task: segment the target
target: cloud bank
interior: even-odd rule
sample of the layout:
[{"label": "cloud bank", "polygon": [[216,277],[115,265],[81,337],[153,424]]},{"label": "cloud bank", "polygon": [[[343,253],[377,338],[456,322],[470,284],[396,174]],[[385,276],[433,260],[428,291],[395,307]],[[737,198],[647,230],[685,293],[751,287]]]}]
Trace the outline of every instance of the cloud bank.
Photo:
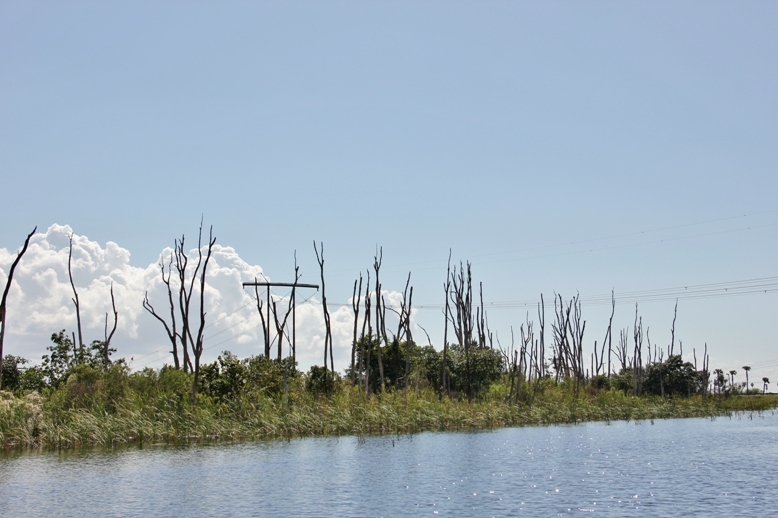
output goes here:
[{"label": "cloud bank", "polygon": [[[8,298],[7,323],[4,353],[22,356],[38,362],[50,343],[51,334],[64,329],[70,333],[76,329],[76,315],[68,273],[69,236],[73,234],[72,274],[79,295],[84,343],[104,339],[106,314],[111,312],[110,288],[113,283],[119,325],[111,343],[117,350],[113,357],[125,357],[134,369],[172,364],[171,346],[162,325],[141,307],[145,292],[160,315],[169,315],[167,292],[161,278],[159,262],[143,267],[131,266],[129,251],[110,241],[103,246],[85,236],[76,235],[68,225],[55,224],[31,237],[29,248],[17,268]],[[215,244],[207,272],[205,294],[206,322],[203,361],[213,361],[221,351],[229,350],[241,357],[260,354],[264,351],[264,336],[253,290],[243,288],[241,283],[264,277],[262,267],[244,262],[232,247]],[[322,363],[325,329],[321,305],[316,295],[303,302],[303,296],[299,293],[296,315],[297,357],[300,368]],[[341,372],[349,364],[353,327],[353,313],[350,306],[330,306],[335,365]],[[18,250],[0,249],[0,286],[5,286],[9,269]],[[287,306],[289,290],[272,291],[280,308]],[[384,292],[388,304],[398,304],[402,297],[399,292]],[[159,259],[167,263],[173,249],[167,248],[160,252]]]}]

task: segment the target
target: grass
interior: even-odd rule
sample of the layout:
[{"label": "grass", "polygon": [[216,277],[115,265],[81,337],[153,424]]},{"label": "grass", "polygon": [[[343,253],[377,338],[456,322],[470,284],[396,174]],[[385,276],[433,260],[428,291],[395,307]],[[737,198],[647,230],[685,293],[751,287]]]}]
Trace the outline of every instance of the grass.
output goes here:
[{"label": "grass", "polygon": [[293,387],[286,402],[283,397],[251,392],[224,401],[201,395],[195,407],[181,394],[163,392],[152,397],[130,387],[109,404],[97,397],[69,400],[67,387],[39,394],[35,392],[22,396],[0,391],[0,443],[5,448],[69,448],[146,443],[174,443],[192,440],[244,439],[339,435],[409,434],[428,431],[493,429],[508,426],[543,425],[591,421],[636,420],[720,416],[737,412],[770,410],[778,403],[775,395],[692,398],[631,397],[614,390],[582,394],[576,397],[565,386],[553,386],[540,393],[532,404],[507,404],[497,389],[480,401],[471,402],[439,397],[429,389],[390,392],[369,397],[344,383],[335,395],[315,397],[299,387]]}]

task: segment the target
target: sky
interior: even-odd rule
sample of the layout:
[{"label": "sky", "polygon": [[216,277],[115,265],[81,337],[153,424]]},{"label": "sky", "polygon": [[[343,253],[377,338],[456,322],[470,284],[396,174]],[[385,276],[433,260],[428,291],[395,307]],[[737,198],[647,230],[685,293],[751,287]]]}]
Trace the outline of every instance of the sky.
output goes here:
[{"label": "sky", "polygon": [[[74,234],[74,278],[84,303],[87,338],[101,339],[113,281],[120,313],[114,345],[135,369],[170,362],[163,328],[140,307],[144,293],[164,304],[157,264],[181,234],[194,244],[201,218],[214,231],[219,251],[207,292],[206,361],[226,349],[243,356],[260,352],[261,332],[251,294],[239,286],[261,272],[273,281],[293,281],[295,252],[304,283],[320,283],[312,241],[325,243],[326,296],[336,317],[336,366],[345,367],[350,341],[350,299],[355,278],[372,267],[376,247],[383,247],[382,286],[395,302],[410,271],[414,294],[414,337],[423,326],[436,348],[442,345],[446,262],[471,261],[474,281],[482,284],[491,329],[505,348],[524,321],[536,319],[537,301],[580,294],[588,344],[602,343],[610,312],[602,297],[616,293],[615,329],[634,326],[636,304],[653,344],[669,345],[675,300],[679,299],[676,333],[688,358],[707,344],[712,366],[730,370],[752,365],[751,377],[778,379],[778,350],[773,325],[778,307],[778,145],[778,30],[778,6],[772,2],[67,2],[0,2],[0,167],[3,197],[0,236],[0,283],[27,234],[37,225],[38,233],[18,269],[10,296],[5,352],[39,360],[55,331],[76,329],[67,273],[67,235]],[[298,328],[301,367],[320,362],[322,333],[321,293],[305,293]]]}]

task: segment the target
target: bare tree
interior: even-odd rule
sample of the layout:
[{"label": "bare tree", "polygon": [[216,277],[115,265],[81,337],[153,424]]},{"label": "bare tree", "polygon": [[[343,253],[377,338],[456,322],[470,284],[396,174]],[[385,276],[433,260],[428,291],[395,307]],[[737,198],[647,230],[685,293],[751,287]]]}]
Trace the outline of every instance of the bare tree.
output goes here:
[{"label": "bare tree", "polygon": [[274,319],[275,326],[276,328],[278,341],[277,348],[277,359],[282,360],[282,350],[283,338],[285,334],[286,325],[288,318],[292,311],[293,307],[293,298],[290,296],[288,303],[287,309],[282,319],[279,319],[279,316],[277,308],[277,304],[275,300],[272,301],[271,307]]},{"label": "bare tree", "polygon": [[[367,276],[367,280],[365,289],[364,302],[365,313],[361,333],[361,363],[360,372],[364,372],[364,382],[365,394],[369,396],[370,390],[370,367],[372,356],[373,342],[371,303],[370,288],[370,269],[366,270]],[[367,344],[367,350],[365,351],[364,346],[366,340]],[[365,333],[367,325],[367,334]]]},{"label": "bare tree", "polygon": [[451,258],[451,250],[450,248],[447,268],[446,281],[444,285],[445,300],[444,315],[445,325],[444,323],[443,352],[443,359],[441,367],[441,390],[449,396],[448,369],[447,365],[448,361],[448,326],[450,315],[451,315],[449,301],[450,301],[451,279],[451,270],[450,266]]},{"label": "bare tree", "polygon": [[633,327],[634,348],[633,357],[633,368],[634,390],[634,395],[636,396],[640,395],[642,375],[642,357],[643,335],[642,317],[639,317],[638,310],[638,303],[636,303],[635,321]]},{"label": "bare tree", "polygon": [[539,341],[537,351],[537,359],[536,364],[538,370],[537,375],[538,380],[546,375],[545,368],[545,306],[543,295],[541,292],[541,301],[538,307],[539,327],[540,325],[539,334]]},{"label": "bare tree", "polygon": [[470,354],[472,345],[478,345],[473,335],[475,324],[472,311],[473,303],[471,265],[468,260],[466,271],[461,261],[458,274],[456,268],[450,273],[451,287],[449,294],[453,308],[449,316],[455,334],[459,345],[464,351],[465,355],[466,389],[469,401],[472,400],[471,371]]},{"label": "bare tree", "polygon": [[[255,276],[255,285],[254,285],[257,308],[260,317],[262,322],[262,326],[264,338],[264,346],[265,356],[269,358],[270,350],[270,340],[269,323],[265,316],[263,309],[263,305],[262,300],[259,295],[258,287],[256,283],[257,279]],[[268,300],[270,299],[269,290],[270,290],[270,286],[265,287],[268,291]]]},{"label": "bare tree", "polygon": [[611,375],[611,365],[612,343],[612,323],[615,312],[615,294],[613,289],[612,291],[612,312],[610,317],[607,331],[605,340],[603,342],[603,347],[604,349],[606,339],[608,344],[608,379]]},{"label": "bare tree", "polygon": [[362,284],[363,278],[360,270],[359,279],[355,281],[352,296],[352,308],[354,312],[354,317],[353,336],[351,356],[351,373],[352,383],[356,384],[357,380],[356,376],[355,363],[357,349],[358,339],[357,335],[358,331],[358,325],[362,291]]},{"label": "bare tree", "polygon": [[164,328],[172,346],[172,353],[174,361],[174,365],[176,369],[180,369],[180,362],[178,352],[178,336],[176,326],[176,313],[170,279],[171,279],[173,255],[171,252],[170,260],[167,267],[167,275],[166,275],[164,262],[161,258],[159,263],[162,281],[166,286],[168,295],[171,323],[169,326],[166,320],[157,314],[148,297],[148,291],[146,291],[142,306],[156,319],[163,324]]},{"label": "bare tree", "polygon": [[3,351],[3,346],[6,327],[7,303],[7,298],[12,282],[14,273],[16,268],[27,249],[31,238],[37,230],[37,225],[28,235],[21,250],[18,253],[10,268],[0,304],[0,332],[0,389],[2,386],[2,373]]},{"label": "bare tree", "polygon": [[668,357],[673,355],[674,350],[675,334],[675,326],[677,315],[678,298],[676,300],[673,320],[671,328],[671,342],[668,354]]},{"label": "bare tree", "polygon": [[205,326],[205,318],[206,314],[204,306],[204,296],[206,280],[206,271],[216,239],[213,235],[211,225],[209,233],[209,239],[206,257],[204,263],[202,260],[202,219],[201,221],[198,243],[198,263],[194,275],[196,276],[200,265],[202,262],[202,270],[200,276],[200,290],[199,325],[197,335],[195,340],[191,341],[194,358],[194,372],[192,392],[192,404],[195,406],[198,387],[200,368],[200,360],[203,349],[203,334]]},{"label": "bare tree", "polygon": [[200,266],[199,261],[191,277],[188,290],[186,276],[189,259],[185,249],[185,237],[183,234],[180,240],[176,240],[174,253],[176,268],[179,280],[179,310],[181,318],[181,324],[182,328],[179,337],[181,341],[183,356],[183,366],[184,372],[189,372],[193,370],[189,354],[189,344],[192,340],[191,328],[189,319],[190,315],[191,296]]},{"label": "bare tree", "polygon": [[323,242],[320,243],[321,249],[321,254],[319,251],[314,240],[313,244],[316,256],[320,269],[322,296],[322,304],[325,326],[324,366],[325,372],[326,374],[327,366],[327,355],[329,350],[330,363],[330,367],[334,374],[334,364],[332,348],[331,322],[326,300],[324,269],[324,251]]},{"label": "bare tree", "polygon": [[[382,262],[382,246],[376,253],[374,257],[374,269],[376,277],[375,284],[375,290],[376,306],[375,310],[376,318],[376,335],[380,334],[383,339],[384,346],[387,342],[385,327],[385,307],[382,311],[382,306],[383,298],[381,294],[381,286],[379,276],[380,269]],[[379,374],[381,389],[383,393],[385,390],[385,382],[380,341],[376,350],[379,369]]]},{"label": "bare tree", "polygon": [[[210,227],[208,243],[204,257],[203,253],[202,232],[203,226],[201,219],[198,236],[197,261],[192,272],[189,267],[190,260],[185,248],[185,236],[175,240],[174,249],[166,270],[164,260],[159,261],[160,270],[163,283],[167,287],[171,321],[170,325],[153,307],[146,292],[142,306],[162,324],[173,347],[173,354],[176,367],[193,373],[192,396],[192,405],[196,404],[197,391],[199,386],[200,360],[203,348],[206,314],[204,302],[207,269],[216,239],[213,235],[213,227]],[[193,335],[191,315],[193,309],[192,298],[195,284],[199,279],[199,321],[196,334]],[[171,279],[174,261],[177,275],[178,307],[176,307]],[[179,363],[178,350],[178,343],[180,343],[184,361]],[[178,330],[177,313],[180,317],[180,331]],[[190,359],[194,357],[194,365]]]},{"label": "bare tree", "polygon": [[616,355],[621,365],[621,369],[622,371],[627,368],[627,366],[630,362],[627,350],[629,333],[629,327],[620,330],[619,342],[619,346],[616,350]]},{"label": "bare tree", "polygon": [[74,340],[74,348],[78,347],[79,350],[83,350],[83,342],[81,321],[80,314],[80,306],[78,294],[73,280],[71,264],[72,262],[72,248],[73,236],[72,232],[69,236],[69,245],[68,268],[69,279],[74,295],[72,299],[76,311],[77,325],[78,339],[77,344]]},{"label": "bare tree", "polygon": [[113,289],[113,283],[112,281],[110,291],[113,316],[113,326],[109,334],[108,331],[108,314],[106,311],[105,320],[105,337],[103,342],[101,345],[101,350],[103,358],[103,365],[105,369],[111,364],[110,355],[112,350],[110,347],[111,341],[117,328],[118,322],[118,312],[116,308],[115,299]]}]

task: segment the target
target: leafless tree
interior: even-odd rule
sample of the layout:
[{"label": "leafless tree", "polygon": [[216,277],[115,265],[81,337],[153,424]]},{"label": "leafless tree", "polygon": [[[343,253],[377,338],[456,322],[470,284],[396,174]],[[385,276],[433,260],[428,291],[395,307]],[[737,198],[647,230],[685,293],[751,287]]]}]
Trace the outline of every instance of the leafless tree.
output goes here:
[{"label": "leafless tree", "polygon": [[[449,318],[460,347],[464,350],[465,356],[466,388],[468,400],[472,400],[470,358],[471,347],[479,345],[473,335],[476,324],[473,317],[473,305],[471,265],[468,260],[466,269],[460,261],[459,272],[455,270],[450,273],[451,289],[448,295],[453,308],[449,314]],[[481,346],[486,345],[481,342]]]},{"label": "leafless tree", "polygon": [[325,288],[324,265],[324,251],[323,242],[320,243],[321,249],[321,253],[319,253],[315,241],[313,243],[316,256],[320,269],[322,296],[322,304],[325,326],[324,368],[326,373],[327,367],[327,355],[329,350],[330,366],[331,369],[334,373],[334,364],[332,348],[332,341],[330,317],[327,305]]},{"label": "leafless tree", "polygon": [[541,378],[546,375],[545,368],[545,305],[543,295],[541,293],[541,301],[538,306],[539,328],[539,342],[537,350],[538,357],[536,363],[538,369],[537,378]]},{"label": "leafless tree", "polygon": [[[203,334],[205,326],[206,314],[204,304],[204,298],[207,266],[212,255],[212,250],[217,238],[213,237],[212,226],[210,227],[208,244],[206,257],[203,263],[202,244],[202,220],[201,222],[198,243],[198,260],[197,267],[194,274],[196,276],[200,265],[202,262],[202,270],[200,274],[200,293],[199,324],[196,339],[190,341],[192,345],[192,350],[194,358],[194,372],[192,394],[192,405],[196,404],[196,399],[198,388],[200,369],[200,360],[203,349]],[[191,297],[191,290],[189,294]]]},{"label": "leafless tree", "polygon": [[621,365],[621,370],[626,369],[628,364],[632,361],[629,358],[627,349],[628,345],[629,328],[627,328],[620,330],[619,345],[616,351],[616,355]]},{"label": "leafless tree", "polygon": [[411,285],[409,293],[409,286],[411,277],[411,273],[409,272],[401,304],[399,315],[398,331],[396,337],[399,346],[404,338],[407,346],[404,353],[405,359],[405,389],[407,392],[410,376],[410,357],[413,345],[413,340],[410,323],[412,304],[413,288]]},{"label": "leafless tree", "polygon": [[110,357],[110,353],[112,350],[110,347],[111,341],[117,328],[118,322],[118,312],[116,308],[115,299],[113,289],[113,283],[111,283],[110,291],[113,316],[113,326],[109,334],[108,329],[108,314],[106,311],[105,320],[105,337],[101,347],[104,367],[106,368],[111,364]]},{"label": "leafless tree", "polygon": [[611,375],[611,366],[612,344],[612,323],[615,312],[615,294],[613,289],[612,291],[612,312],[610,317],[605,339],[603,342],[603,349],[605,345],[605,341],[609,342],[608,343],[608,379]]},{"label": "leafless tree", "polygon": [[22,257],[26,252],[31,238],[37,230],[37,225],[28,235],[21,250],[18,253],[9,270],[0,305],[0,329],[0,389],[2,386],[2,373],[3,351],[4,338],[6,329],[7,303],[7,299],[13,279],[14,272]]},{"label": "leafless tree", "polygon": [[167,289],[171,322],[169,326],[167,321],[157,313],[148,298],[148,291],[146,291],[142,306],[156,319],[164,326],[167,335],[172,345],[172,353],[174,361],[174,365],[176,369],[181,369],[178,351],[178,337],[176,325],[176,314],[171,281],[173,255],[172,252],[167,267],[167,275],[164,262],[161,258],[159,264],[162,281],[165,285]]},{"label": "leafless tree", "polygon": [[451,272],[451,250],[450,248],[447,268],[446,281],[444,285],[445,300],[444,315],[445,325],[444,323],[443,352],[443,359],[441,367],[441,375],[442,391],[449,395],[448,372],[448,326],[451,315],[450,308]]},{"label": "leafless tree", "polygon": [[72,299],[76,311],[77,325],[78,341],[73,343],[74,347],[78,347],[79,350],[83,350],[84,345],[83,342],[82,330],[80,312],[80,306],[78,294],[73,280],[71,263],[72,263],[73,235],[72,232],[69,236],[69,245],[68,268],[69,279],[74,295]]},{"label": "leafless tree", "polygon": [[634,395],[640,395],[642,375],[642,356],[643,334],[642,317],[639,317],[638,312],[638,302],[636,304],[635,322],[633,328],[634,347],[633,358],[633,369],[634,391]]},{"label": "leafless tree", "polygon": [[[269,358],[270,350],[270,340],[269,323],[266,319],[263,310],[263,304],[262,300],[259,295],[258,285],[256,285],[257,279],[255,276],[255,285],[254,285],[257,308],[259,315],[261,319],[264,338],[264,350],[265,356]],[[268,291],[268,299],[270,299],[269,292],[270,286],[265,287]]]},{"label": "leafless tree", "polygon": [[354,314],[353,336],[351,356],[351,373],[352,383],[356,385],[357,379],[357,375],[355,362],[356,358],[358,339],[357,335],[358,331],[359,314],[361,302],[362,288],[362,283],[363,279],[361,271],[360,271],[358,280],[355,280],[351,301]]},{"label": "leafless tree", "polygon": [[179,337],[181,341],[183,356],[183,368],[185,372],[189,372],[193,370],[189,354],[189,345],[193,340],[191,332],[190,317],[190,312],[191,298],[194,286],[200,266],[199,261],[192,274],[187,289],[187,271],[189,259],[185,249],[185,237],[183,234],[181,239],[176,241],[174,253],[176,269],[179,281],[179,310],[181,318],[181,324],[182,328]]},{"label": "leafless tree", "polygon": [[[376,334],[380,333],[380,336],[383,340],[383,344],[386,345],[387,341],[385,327],[385,307],[382,311],[383,299],[381,292],[381,286],[379,277],[380,273],[380,269],[382,262],[382,246],[376,253],[374,257],[374,269],[376,277],[375,282],[375,290],[376,306],[375,310],[376,330]],[[376,349],[379,371],[381,390],[383,393],[385,390],[385,380],[384,373],[381,350],[381,344],[379,343]]]},{"label": "leafless tree", "polygon": [[[370,390],[369,382],[370,378],[370,368],[373,345],[373,336],[371,316],[372,316],[371,310],[370,279],[370,270],[366,270],[367,276],[364,299],[364,307],[365,311],[361,333],[361,347],[360,362],[361,360],[360,372],[364,372],[364,384],[365,394],[369,396]],[[367,345],[367,350],[364,349],[365,345]]]},{"label": "leafless tree", "polygon": [[277,348],[277,359],[282,360],[282,350],[283,338],[285,334],[286,325],[288,318],[292,311],[293,307],[293,298],[290,296],[288,303],[287,309],[282,319],[279,319],[279,316],[277,308],[277,304],[275,300],[272,301],[271,307],[275,325],[277,332],[277,337],[278,341]]},{"label": "leafless tree", "polygon": [[677,315],[678,299],[676,299],[674,314],[673,320],[671,328],[671,342],[668,354],[668,357],[673,355],[674,350],[675,334],[675,326]]},{"label": "leafless tree", "polygon": [[[162,324],[173,347],[173,354],[176,367],[193,373],[192,401],[195,405],[199,385],[200,361],[203,350],[206,313],[204,302],[207,269],[216,239],[211,225],[205,257],[203,253],[202,233],[203,225],[201,220],[198,236],[197,261],[194,265],[194,270],[190,272],[190,259],[185,249],[185,236],[175,240],[174,247],[166,272],[164,260],[160,261],[160,270],[163,283],[167,287],[170,312],[170,325],[153,307],[146,292],[142,306]],[[193,309],[192,300],[195,283],[199,281],[199,315],[196,334],[193,334],[193,324],[191,313]],[[174,263],[177,275],[178,307],[176,307],[171,279]],[[179,362],[178,351],[179,342],[183,355],[183,362]],[[180,332],[178,329],[177,314],[180,318]]]}]

